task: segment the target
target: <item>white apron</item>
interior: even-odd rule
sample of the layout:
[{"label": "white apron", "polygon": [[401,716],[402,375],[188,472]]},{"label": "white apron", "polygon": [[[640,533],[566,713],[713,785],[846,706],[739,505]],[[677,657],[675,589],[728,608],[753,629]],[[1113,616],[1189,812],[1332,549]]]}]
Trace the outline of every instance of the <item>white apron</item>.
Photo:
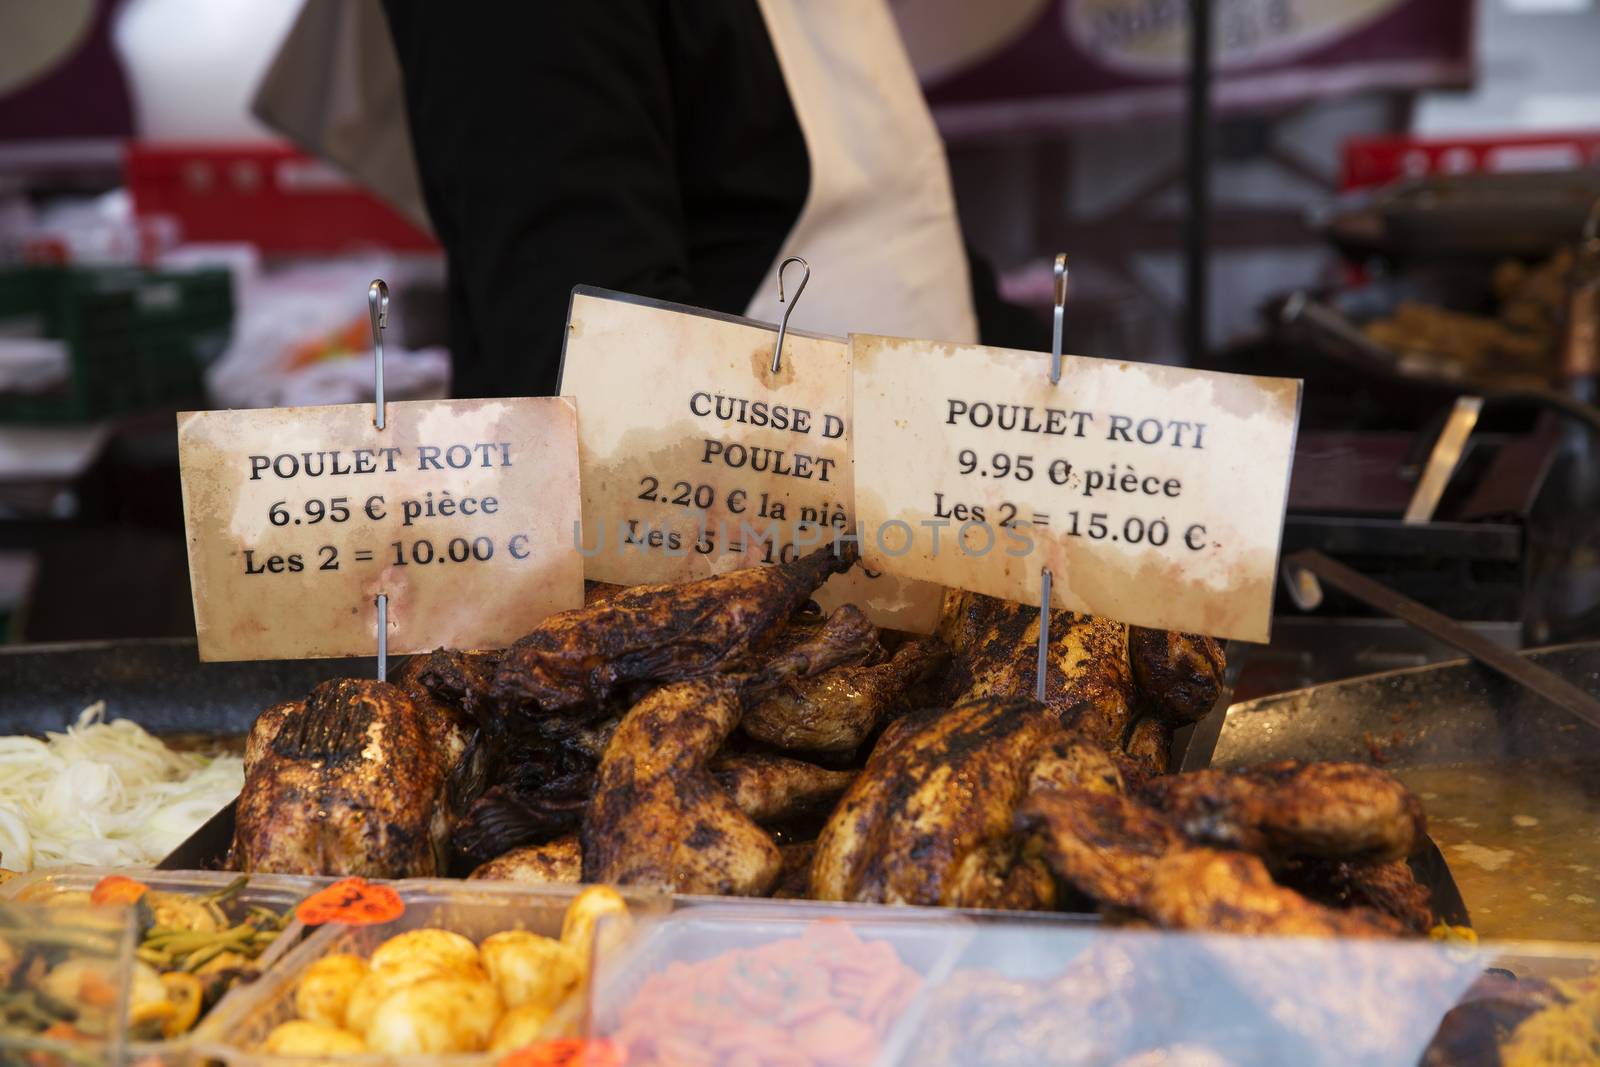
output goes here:
[{"label": "white apron", "polygon": [[[789,324],[797,329],[841,335],[854,331],[962,342],[978,340],[969,277],[943,145],[885,0],[758,0],[811,158],[810,189],[804,206],[770,273],[746,311],[750,317],[775,323],[785,307],[777,299],[776,268],[785,256],[800,255],[811,267],[811,278]],[[800,272],[791,267],[785,292],[797,283]]]}]

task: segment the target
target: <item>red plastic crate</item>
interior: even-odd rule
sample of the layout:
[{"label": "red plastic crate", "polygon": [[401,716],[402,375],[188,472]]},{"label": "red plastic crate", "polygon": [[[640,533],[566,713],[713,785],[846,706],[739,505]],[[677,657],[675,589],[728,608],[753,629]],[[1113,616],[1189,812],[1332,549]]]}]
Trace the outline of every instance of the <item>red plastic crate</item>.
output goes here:
[{"label": "red plastic crate", "polygon": [[1341,188],[1348,190],[1382,186],[1400,178],[1442,174],[1576,170],[1587,167],[1600,167],[1600,131],[1572,131],[1480,137],[1446,138],[1387,137],[1349,139],[1344,143]]},{"label": "red plastic crate", "polygon": [[286,144],[200,144],[133,141],[126,146],[124,173],[138,216],[167,215],[179,221],[183,240],[202,242],[251,242],[267,253],[325,253],[379,247],[399,251],[434,251],[438,242],[335,168]]}]

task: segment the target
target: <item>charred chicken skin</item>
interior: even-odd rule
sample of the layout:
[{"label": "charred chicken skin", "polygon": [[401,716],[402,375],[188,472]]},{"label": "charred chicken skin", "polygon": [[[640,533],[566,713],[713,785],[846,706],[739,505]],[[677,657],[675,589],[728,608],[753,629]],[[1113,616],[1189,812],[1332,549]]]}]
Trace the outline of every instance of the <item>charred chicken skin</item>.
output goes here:
[{"label": "charred chicken skin", "polygon": [[853,770],[832,770],[802,761],[779,756],[762,754],[742,754],[719,757],[711,763],[712,775],[744,815],[759,823],[784,822],[819,810],[826,811],[843,794],[858,773]]},{"label": "charred chicken skin", "polygon": [[1025,794],[1035,763],[1061,731],[1055,710],[1033,701],[989,696],[970,700],[951,709],[917,713],[895,722],[895,732],[886,734],[820,834],[812,874],[812,894],[816,899],[954,906],[985,906],[991,893],[1020,888],[1009,879],[1014,872],[1027,886],[1046,893],[1042,866],[1015,851],[1011,833],[1012,813]]},{"label": "charred chicken skin", "polygon": [[948,655],[938,639],[926,638],[908,641],[883,663],[842,666],[816,676],[794,680],[778,687],[745,715],[740,729],[751,738],[785,750],[825,752],[848,752],[856,750],[900,704],[908,690],[946,662]]},{"label": "charred chicken skin", "polygon": [[600,765],[593,798],[581,824],[584,880],[617,884],[665,884],[680,892],[760,896],[770,891],[780,872],[781,856],[771,837],[743,812],[707,766],[737,724],[746,704],[789,678],[826,669],[857,657],[877,635],[857,609],[848,605],[835,611],[814,641],[779,656],[754,675],[719,675],[672,683],[655,690],[630,709],[613,736]]},{"label": "charred chicken skin", "polygon": [[831,545],[783,565],[747,568],[684,584],[633,587],[592,605],[551,616],[505,652],[494,679],[494,693],[508,706],[530,706],[549,712],[603,701],[628,683],[687,680],[714,674],[739,662],[757,642],[784,623],[830,575],[847,570],[857,556],[853,545],[845,545],[837,555]]},{"label": "charred chicken skin", "polygon": [[[1120,747],[1130,722],[1133,687],[1128,654],[1128,627],[1105,619],[1056,610],[1051,617],[1045,701],[1061,727],[1109,747]],[[1036,688],[1039,609],[966,592],[949,593],[941,620],[941,635],[953,650],[953,663],[946,682],[946,695],[952,704],[982,696],[1032,697]]]},{"label": "charred chicken skin", "polygon": [[1221,647],[1213,638],[1194,634],[1129,627],[1129,656],[1134,680],[1150,713],[1169,725],[1178,726],[1196,722],[1207,714],[1218,700],[1224,683],[1225,661]]},{"label": "charred chicken skin", "polygon": [[1142,796],[1171,817],[1186,837],[1197,843],[1246,851],[1267,857],[1312,857],[1361,863],[1380,863],[1409,856],[1421,839],[1425,829],[1420,800],[1389,773],[1354,763],[1284,761],[1240,770],[1212,769],[1154,779],[1145,786]]},{"label": "charred chicken skin", "polygon": [[1336,912],[1276,883],[1260,858],[1243,852],[1223,851],[1191,845],[1163,815],[1127,797],[1081,791],[1050,791],[1033,795],[1016,815],[1019,829],[1035,833],[1049,864],[1059,877],[1104,905],[1138,914],[1166,928],[1300,936],[1380,937],[1401,933],[1400,923],[1364,908]]},{"label": "charred chicken skin", "polygon": [[322,683],[302,702],[278,706],[260,716],[247,744],[246,780],[239,799],[230,866],[248,872],[357,875],[390,879],[438,874],[449,824],[446,784],[451,758],[438,741],[441,731],[402,689],[381,681],[344,679]]},{"label": "charred chicken skin", "polygon": [[506,881],[524,884],[574,884],[582,881],[582,850],[576,835],[569,835],[544,844],[515,849],[478,867],[469,875],[469,879]]}]

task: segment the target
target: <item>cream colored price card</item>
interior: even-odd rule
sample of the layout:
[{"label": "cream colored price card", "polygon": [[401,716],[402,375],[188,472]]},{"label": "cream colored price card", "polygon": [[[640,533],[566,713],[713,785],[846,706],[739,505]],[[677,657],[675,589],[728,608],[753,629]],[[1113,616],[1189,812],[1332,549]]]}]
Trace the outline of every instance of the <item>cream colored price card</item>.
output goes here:
[{"label": "cream colored price card", "polygon": [[572,543],[579,510],[575,407],[565,398],[388,403],[385,430],[375,429],[372,405],[181,413],[178,424],[189,563],[201,659],[205,660],[313,658],[376,654],[376,596],[387,594],[388,649],[403,654],[439,648],[492,648],[509,644],[551,613],[582,604],[582,562]]},{"label": "cream colored price card", "polygon": [[853,336],[856,499],[866,561],[880,570],[1024,602],[1038,600],[1042,568],[1050,568],[1055,606],[1135,624],[1266,642],[1301,392],[1298,380],[1241,376],[1068,356],[1058,386],[1049,381],[1049,355],[872,336]]},{"label": "cream colored price card", "polygon": [[[853,533],[849,408],[850,346],[841,340],[787,332],[779,373],[770,370],[776,331],[761,325],[581,288],[573,295],[560,390],[579,402],[585,572],[590,579],[627,585],[676,582],[787,559]],[[830,580],[816,598],[826,610],[845,602],[856,603],[876,624],[927,633],[936,625],[942,588],[874,574],[859,566]]]}]

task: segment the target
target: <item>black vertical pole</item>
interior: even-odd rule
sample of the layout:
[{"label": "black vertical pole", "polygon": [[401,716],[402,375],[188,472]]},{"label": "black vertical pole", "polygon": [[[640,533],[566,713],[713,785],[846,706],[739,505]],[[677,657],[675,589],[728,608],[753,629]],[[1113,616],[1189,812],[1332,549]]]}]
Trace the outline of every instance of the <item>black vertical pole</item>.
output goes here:
[{"label": "black vertical pole", "polygon": [[1207,322],[1209,234],[1211,205],[1210,190],[1212,102],[1211,98],[1213,29],[1211,0],[1189,0],[1190,32],[1185,139],[1185,175],[1186,209],[1184,237],[1185,263],[1184,349],[1190,366],[1198,364],[1206,351]]}]

